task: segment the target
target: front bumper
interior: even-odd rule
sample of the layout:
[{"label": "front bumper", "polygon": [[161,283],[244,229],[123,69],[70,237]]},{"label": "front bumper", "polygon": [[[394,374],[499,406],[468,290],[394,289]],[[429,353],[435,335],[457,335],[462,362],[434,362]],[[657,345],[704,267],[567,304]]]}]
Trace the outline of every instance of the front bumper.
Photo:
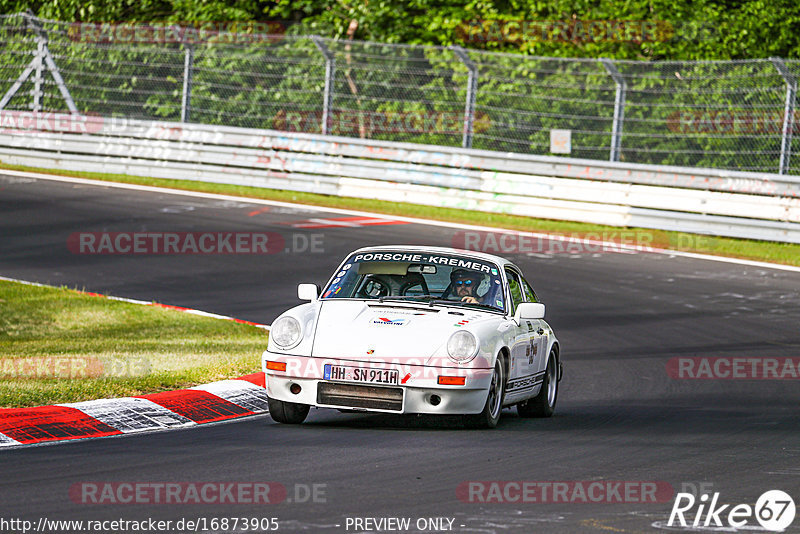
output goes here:
[{"label": "front bumper", "polygon": [[[362,362],[344,359],[318,358],[295,356],[265,352],[262,358],[262,365],[266,375],[267,393],[272,399],[315,406],[351,410],[390,413],[451,414],[473,414],[483,411],[491,381],[492,369],[423,366],[398,363]],[[324,368],[326,364],[373,369],[398,369],[401,383],[394,385],[372,384],[350,381],[324,380]],[[438,376],[464,376],[465,385],[439,385]],[[286,363],[286,371],[267,370],[266,361]],[[328,395],[330,389],[347,390],[345,395]],[[386,402],[377,402],[377,397],[394,399],[390,408]],[[339,389],[328,385],[320,389],[319,384],[335,384],[344,386]]]}]

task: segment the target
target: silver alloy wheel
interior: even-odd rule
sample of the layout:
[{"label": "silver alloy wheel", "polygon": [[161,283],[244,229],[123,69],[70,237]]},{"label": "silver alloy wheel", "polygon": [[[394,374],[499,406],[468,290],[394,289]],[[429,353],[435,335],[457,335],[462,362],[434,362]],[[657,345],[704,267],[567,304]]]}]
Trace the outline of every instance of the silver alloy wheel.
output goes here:
[{"label": "silver alloy wheel", "polygon": [[498,417],[502,407],[502,391],[504,379],[504,369],[502,361],[498,358],[495,364],[495,369],[493,374],[489,392],[489,399],[488,403],[490,407],[490,414],[493,419]]},{"label": "silver alloy wheel", "polygon": [[557,378],[557,365],[555,359],[550,358],[552,365],[549,365],[547,370],[548,376],[548,380],[547,401],[549,406],[553,407],[556,399],[558,379]]}]

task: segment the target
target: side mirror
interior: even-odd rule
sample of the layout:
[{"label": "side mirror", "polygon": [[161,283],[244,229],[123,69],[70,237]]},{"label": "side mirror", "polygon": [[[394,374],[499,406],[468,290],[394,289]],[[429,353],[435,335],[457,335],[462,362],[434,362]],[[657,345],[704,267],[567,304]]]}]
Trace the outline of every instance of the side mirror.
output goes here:
[{"label": "side mirror", "polygon": [[320,291],[320,288],[315,284],[311,284],[305,283],[303,284],[299,284],[297,294],[299,299],[304,300],[314,301],[318,299]]},{"label": "side mirror", "polygon": [[515,315],[515,320],[519,321],[522,320],[530,320],[543,319],[545,316],[545,305],[541,303],[520,303],[517,307]]}]

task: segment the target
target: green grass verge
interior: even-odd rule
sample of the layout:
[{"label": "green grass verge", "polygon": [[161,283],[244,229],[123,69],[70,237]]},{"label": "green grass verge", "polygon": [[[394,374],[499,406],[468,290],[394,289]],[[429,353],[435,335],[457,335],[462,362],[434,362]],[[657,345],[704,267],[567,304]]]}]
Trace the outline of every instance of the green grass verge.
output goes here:
[{"label": "green grass verge", "polygon": [[92,297],[70,289],[40,287],[0,280],[0,407],[23,407],[143,394],[186,387],[260,371],[260,355],[267,345],[268,334],[262,329],[225,320],[201,317],[172,310]]},{"label": "green grass verge", "polygon": [[[396,202],[333,196],[211,183],[99,173],[53,170],[0,164],[0,168],[37,172],[115,182],[119,182],[222,194],[373,212],[381,214],[413,217],[526,231],[555,233],[573,235],[604,234],[612,239],[627,239],[618,236],[621,229],[617,227],[542,219],[461,209],[436,207]],[[691,252],[716,255],[800,266],[800,244],[780,243],[729,238],[649,229],[629,228],[635,234],[634,241],[640,244]]]}]

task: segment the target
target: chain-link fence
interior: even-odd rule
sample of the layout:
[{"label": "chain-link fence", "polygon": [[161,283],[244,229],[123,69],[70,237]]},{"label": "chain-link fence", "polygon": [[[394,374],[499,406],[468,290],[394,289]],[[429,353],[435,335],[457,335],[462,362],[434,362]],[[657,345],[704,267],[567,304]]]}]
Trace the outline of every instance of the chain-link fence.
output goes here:
[{"label": "chain-link fence", "polygon": [[62,23],[20,14],[0,17],[0,109],[6,116],[21,111],[60,111],[116,117],[218,124],[538,154],[560,154],[593,159],[800,174],[800,158],[790,158],[798,148],[794,105],[800,61],[765,59],[743,61],[649,62],[548,58],[431,46],[413,46],[261,33],[253,26],[201,29],[162,25],[127,25]]}]

